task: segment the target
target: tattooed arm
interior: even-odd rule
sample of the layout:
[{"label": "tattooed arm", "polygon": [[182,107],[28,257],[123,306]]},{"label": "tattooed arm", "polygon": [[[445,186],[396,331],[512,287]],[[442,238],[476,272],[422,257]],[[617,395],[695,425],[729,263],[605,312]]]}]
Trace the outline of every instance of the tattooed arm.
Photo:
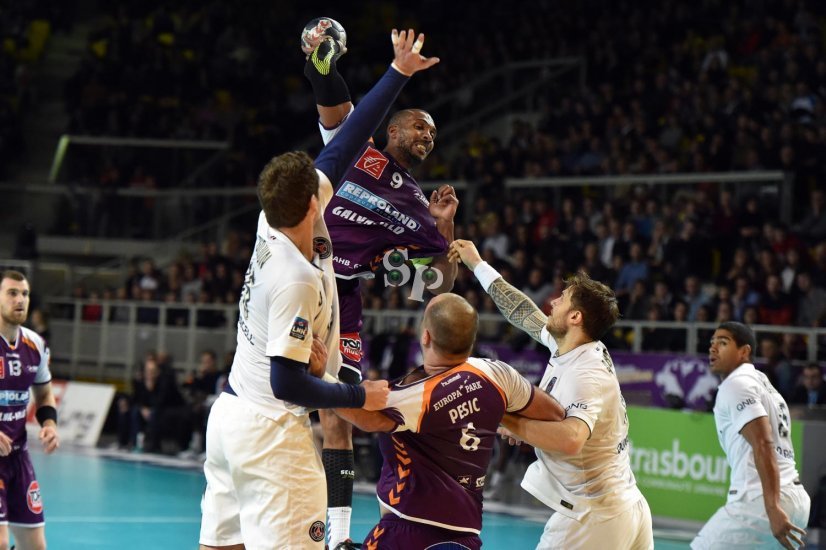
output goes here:
[{"label": "tattooed arm", "polygon": [[456,240],[451,245],[449,252],[449,258],[453,261],[461,260],[469,269],[473,270],[480,282],[504,316],[510,323],[525,332],[534,339],[541,342],[540,334],[547,321],[547,316],[523,293],[508,283],[492,268],[485,263],[485,273],[476,273],[476,267],[483,263],[478,251],[472,242],[464,240]]}]

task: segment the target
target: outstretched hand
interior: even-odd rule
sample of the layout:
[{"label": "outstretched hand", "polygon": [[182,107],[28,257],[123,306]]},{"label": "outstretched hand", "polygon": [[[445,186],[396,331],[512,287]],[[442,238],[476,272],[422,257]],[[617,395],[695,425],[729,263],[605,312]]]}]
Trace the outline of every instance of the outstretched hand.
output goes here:
[{"label": "outstretched hand", "polygon": [[441,60],[437,57],[427,58],[420,54],[425,38],[424,34],[420,33],[414,42],[415,34],[413,29],[399,31],[393,29],[391,35],[395,55],[393,63],[396,69],[407,76],[410,76],[417,72],[430,68]]},{"label": "outstretched hand", "polygon": [[441,186],[431,194],[430,200],[429,211],[435,220],[446,222],[452,222],[455,216],[459,203],[455,190],[452,186],[446,184]]},{"label": "outstretched hand", "polygon": [[482,260],[481,256],[472,241],[457,239],[450,246],[448,253],[448,259],[453,262],[462,261],[470,270],[474,270],[475,268]]}]

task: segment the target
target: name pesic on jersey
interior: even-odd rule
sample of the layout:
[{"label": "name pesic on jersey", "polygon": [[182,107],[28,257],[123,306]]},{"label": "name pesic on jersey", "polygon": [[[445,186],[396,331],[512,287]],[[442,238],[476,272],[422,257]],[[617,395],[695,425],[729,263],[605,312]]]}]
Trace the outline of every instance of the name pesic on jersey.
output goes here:
[{"label": "name pesic on jersey", "polygon": [[401,518],[453,530],[479,534],[481,529],[483,490],[498,426],[505,412],[517,412],[528,406],[533,396],[534,387],[514,369],[505,363],[486,359],[468,358],[467,362],[442,373],[404,385],[397,381],[392,384],[387,408],[382,412],[397,423],[393,433],[379,435],[380,447],[385,460],[377,487],[377,497],[384,506]]},{"label": "name pesic on jersey", "polygon": [[334,247],[334,269],[339,278],[370,277],[381,264],[385,253],[393,248],[406,249],[409,258],[425,258],[445,254],[449,243],[437,230],[435,221],[429,211],[429,202],[413,177],[389,155],[367,144],[337,186],[335,194],[325,211],[325,219]]},{"label": "name pesic on jersey", "polygon": [[14,450],[26,448],[26,416],[30,395],[29,389],[34,384],[45,384],[51,382],[51,374],[49,368],[49,351],[44,341],[38,334],[24,327],[20,327],[15,344],[8,343],[4,337],[0,336],[0,430],[13,441],[12,446]]}]

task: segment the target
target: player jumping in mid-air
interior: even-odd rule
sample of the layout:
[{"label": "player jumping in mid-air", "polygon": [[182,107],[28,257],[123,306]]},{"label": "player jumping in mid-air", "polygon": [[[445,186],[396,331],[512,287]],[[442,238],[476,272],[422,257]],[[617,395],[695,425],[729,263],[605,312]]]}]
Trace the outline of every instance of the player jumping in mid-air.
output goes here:
[{"label": "player jumping in mid-air", "polygon": [[[456,276],[457,266],[446,259],[447,247],[453,239],[453,221],[458,204],[454,188],[444,184],[427,199],[410,170],[423,162],[433,149],[436,135],[435,123],[427,112],[415,108],[394,113],[387,126],[387,145],[382,152],[367,142],[354,162],[339,181],[333,183],[337,191],[324,212],[334,251],[334,261],[340,305],[341,349],[344,362],[339,377],[343,382],[357,383],[360,379],[362,308],[359,278],[371,278],[388,252],[397,249],[418,262],[429,263],[436,279],[428,288],[435,294],[450,291]],[[320,41],[308,56],[304,71],[313,88],[319,114],[319,127],[326,145],[343,126],[354,107],[346,83],[335,67],[337,60],[346,50],[346,36],[325,32],[332,26],[342,27],[326,18],[320,18],[315,29],[315,37]],[[354,463],[351,426],[328,411],[319,411],[324,434],[322,458],[327,476],[331,549],[341,543],[347,549],[352,501]]]}]

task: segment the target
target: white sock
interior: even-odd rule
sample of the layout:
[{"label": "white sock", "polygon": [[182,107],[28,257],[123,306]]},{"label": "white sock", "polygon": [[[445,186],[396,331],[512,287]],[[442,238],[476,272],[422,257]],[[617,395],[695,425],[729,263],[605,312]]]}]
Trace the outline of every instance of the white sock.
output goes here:
[{"label": "white sock", "polygon": [[334,507],[328,509],[328,517],[329,549],[333,550],[335,546],[349,538],[352,509],[351,507]]}]

